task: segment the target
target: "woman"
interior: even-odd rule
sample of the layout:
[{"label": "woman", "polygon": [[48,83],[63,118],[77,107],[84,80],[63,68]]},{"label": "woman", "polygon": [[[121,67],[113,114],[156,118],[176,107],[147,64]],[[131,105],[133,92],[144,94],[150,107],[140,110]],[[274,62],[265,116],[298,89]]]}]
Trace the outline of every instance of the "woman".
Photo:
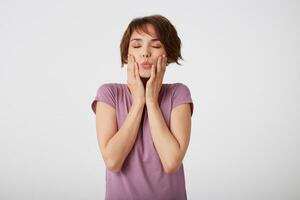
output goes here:
[{"label": "woman", "polygon": [[160,15],[154,15],[133,19],[127,27],[120,44],[122,66],[127,63],[127,84],[115,83],[104,83],[98,88],[96,96],[91,105],[96,117],[96,127],[98,141],[102,156],[106,166],[106,199],[113,200],[129,199],[134,200],[152,200],[187,199],[184,172],[182,161],[187,150],[189,142],[191,129],[191,118],[193,111],[193,104],[189,88],[182,83],[162,83],[165,71],[168,64],[176,62],[182,57],[180,52],[181,42],[174,27],[167,18]]}]

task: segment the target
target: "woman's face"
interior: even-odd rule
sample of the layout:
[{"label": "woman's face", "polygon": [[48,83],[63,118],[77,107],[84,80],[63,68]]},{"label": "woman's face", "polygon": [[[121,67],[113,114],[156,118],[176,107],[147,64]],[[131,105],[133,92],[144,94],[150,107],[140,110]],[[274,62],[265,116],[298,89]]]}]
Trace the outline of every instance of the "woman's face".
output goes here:
[{"label": "woman's face", "polygon": [[128,53],[134,56],[135,60],[138,64],[140,77],[149,78],[151,74],[151,66],[153,63],[156,67],[157,61],[159,56],[165,54],[167,57],[165,49],[163,45],[158,39],[154,29],[153,25],[149,24],[147,24],[147,29],[150,33],[150,35],[147,34],[143,32],[138,33],[137,31],[134,31],[131,36],[129,46]]}]

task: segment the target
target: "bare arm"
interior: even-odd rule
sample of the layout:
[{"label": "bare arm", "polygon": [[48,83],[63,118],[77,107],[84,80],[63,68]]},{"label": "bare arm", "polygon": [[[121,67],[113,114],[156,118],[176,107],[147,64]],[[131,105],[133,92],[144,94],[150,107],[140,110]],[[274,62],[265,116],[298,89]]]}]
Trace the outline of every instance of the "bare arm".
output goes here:
[{"label": "bare arm", "polygon": [[162,114],[158,104],[148,104],[148,110],[149,122],[153,140],[155,146],[163,166],[166,173],[174,173],[178,170],[181,165],[183,159],[188,147],[190,137],[191,125],[191,114],[190,105],[186,104],[180,105],[174,108],[171,113],[170,126],[170,130],[167,126],[165,122]]},{"label": "bare arm", "polygon": [[96,111],[97,125],[97,130],[98,140],[100,144],[102,154],[107,167],[112,171],[116,172],[120,171],[124,162],[132,148],[135,142],[138,131],[140,125],[141,119],[145,105],[145,92],[144,87],[139,75],[139,71],[137,62],[135,62],[134,56],[128,54],[128,67],[127,65],[128,84],[127,85],[130,91],[132,100],[132,105],[126,118],[119,130],[117,128],[116,112],[114,108],[102,102],[98,102],[99,106]]},{"label": "bare arm", "polygon": [[143,112],[144,105],[140,104],[133,104],[129,111],[128,115],[119,130],[117,130],[116,114],[115,109],[108,105],[102,102],[97,102],[96,116],[96,120],[97,136],[103,158],[106,165],[111,171],[116,172],[120,171],[125,160],[134,145],[140,124],[141,119]]}]

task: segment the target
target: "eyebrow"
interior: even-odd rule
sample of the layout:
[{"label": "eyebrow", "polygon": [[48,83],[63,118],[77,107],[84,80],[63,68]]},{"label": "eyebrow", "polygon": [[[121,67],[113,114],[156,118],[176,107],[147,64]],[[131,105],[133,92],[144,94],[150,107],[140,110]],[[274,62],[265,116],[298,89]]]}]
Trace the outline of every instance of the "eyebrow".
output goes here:
[{"label": "eyebrow", "polygon": [[[134,38],[129,41],[131,41],[135,40],[138,41],[142,41],[142,39],[140,38]],[[161,41],[157,38],[153,38],[155,39],[151,39],[151,41]]]}]

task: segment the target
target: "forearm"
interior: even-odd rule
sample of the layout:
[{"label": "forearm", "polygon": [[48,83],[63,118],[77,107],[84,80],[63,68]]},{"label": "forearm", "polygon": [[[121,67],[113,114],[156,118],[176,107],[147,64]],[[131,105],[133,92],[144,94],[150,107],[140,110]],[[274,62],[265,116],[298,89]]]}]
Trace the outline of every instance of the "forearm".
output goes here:
[{"label": "forearm", "polygon": [[124,161],[128,155],[132,148],[135,142],[140,124],[144,106],[136,104],[137,105],[132,105],[126,118],[124,122],[120,128],[117,132],[109,141],[106,146],[106,155],[116,170],[117,171],[121,169]]},{"label": "forearm", "polygon": [[147,105],[149,122],[151,132],[154,144],[159,156],[165,171],[170,171],[173,167],[178,165],[179,158],[179,154],[180,146],[177,140],[173,135],[167,126],[163,117],[162,113],[158,104],[152,103]]}]

